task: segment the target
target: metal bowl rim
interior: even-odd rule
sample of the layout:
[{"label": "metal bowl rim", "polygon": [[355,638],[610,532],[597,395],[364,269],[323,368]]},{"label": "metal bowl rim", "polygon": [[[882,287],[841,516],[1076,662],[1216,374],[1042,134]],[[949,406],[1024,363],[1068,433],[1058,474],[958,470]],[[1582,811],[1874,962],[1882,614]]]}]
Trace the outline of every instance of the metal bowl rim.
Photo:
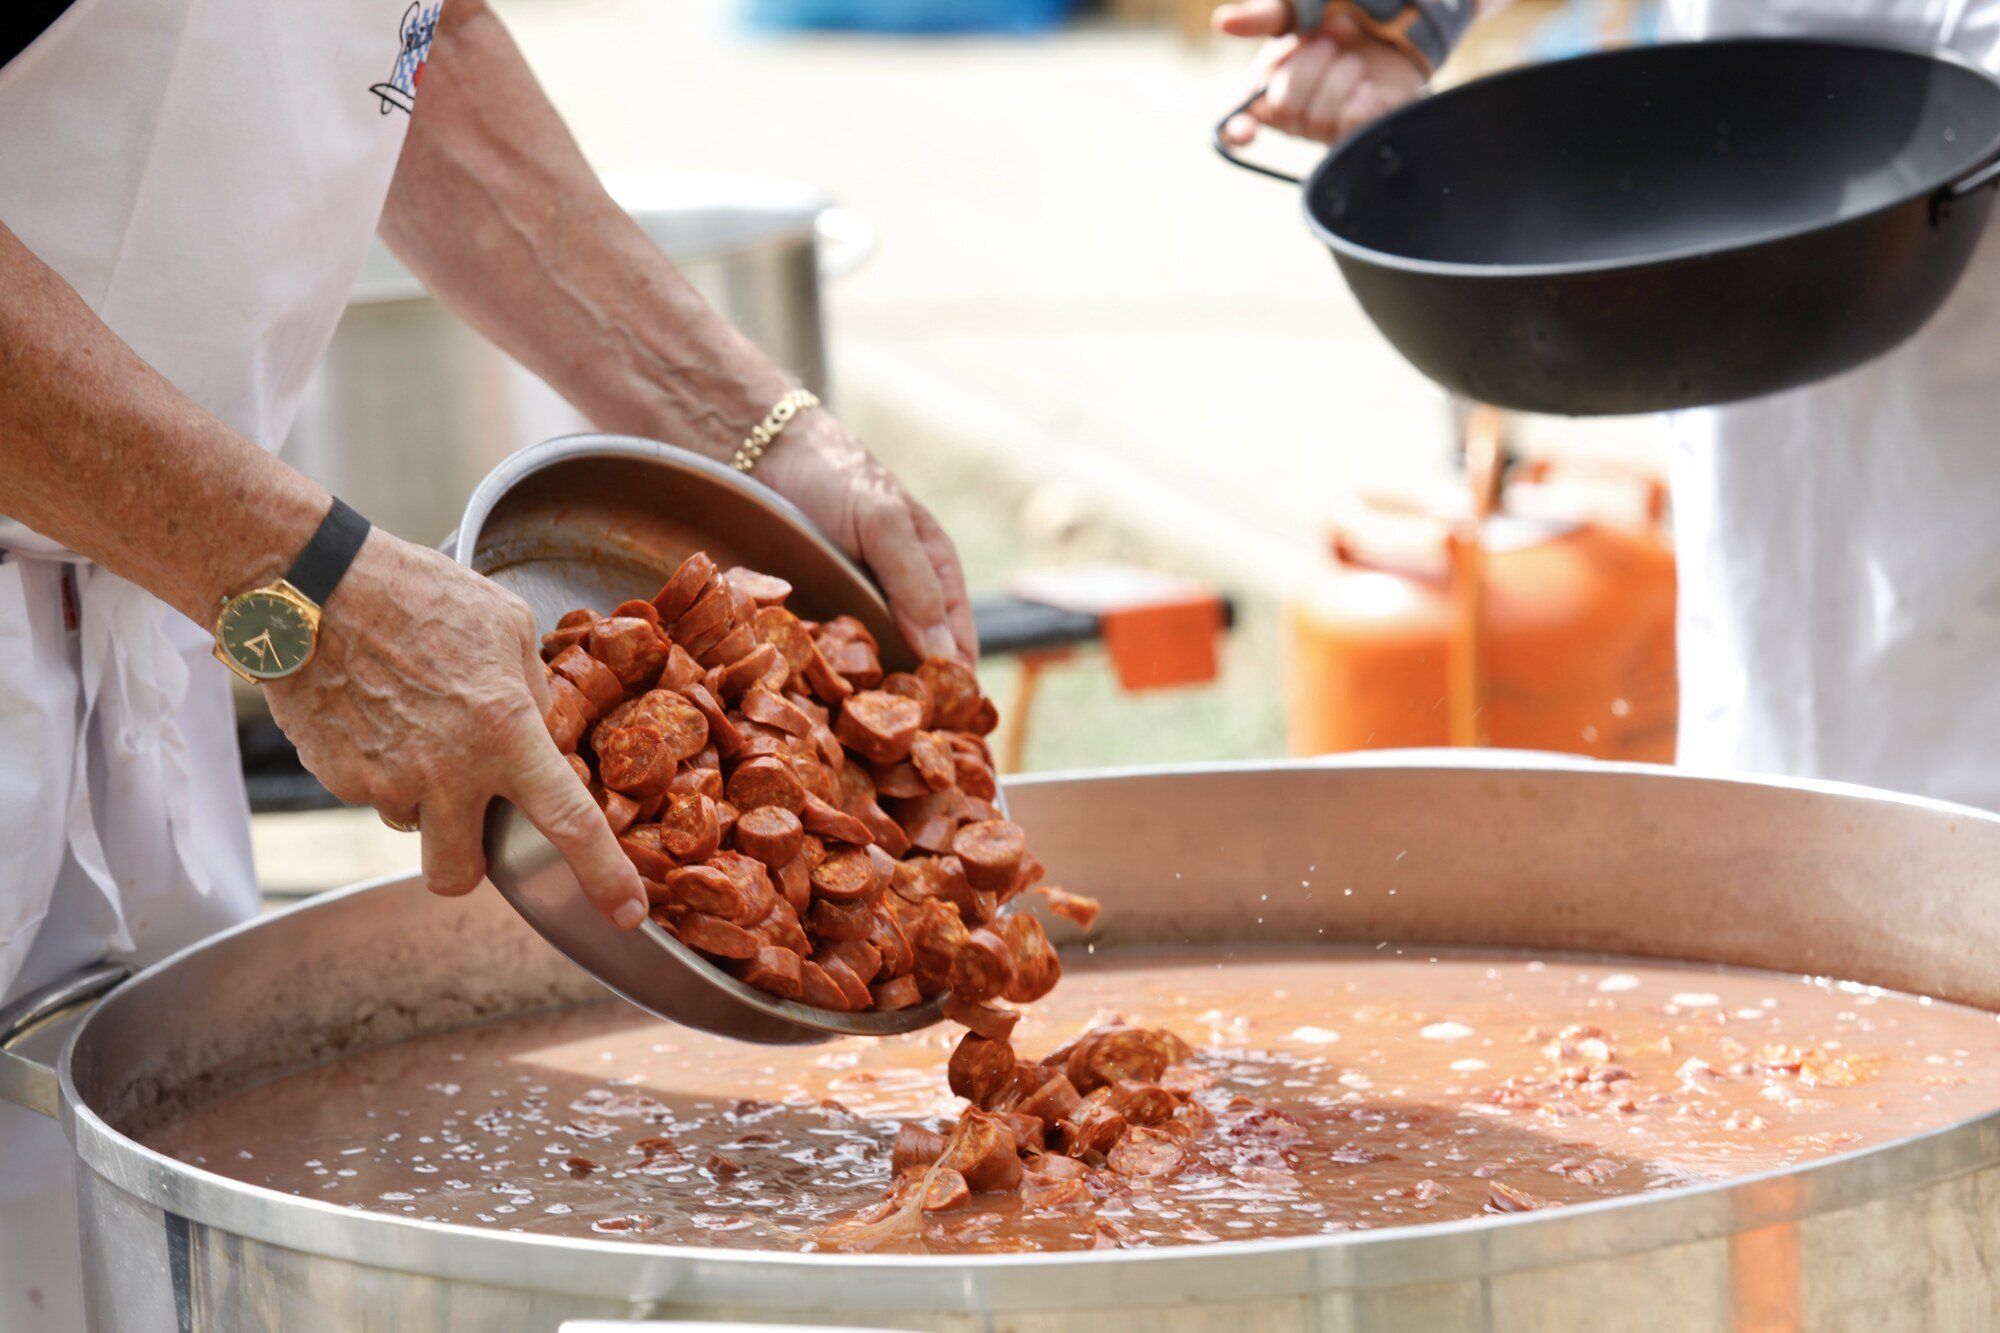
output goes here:
[{"label": "metal bowl rim", "polygon": [[[217,942],[283,916],[411,878],[395,874],[334,891],[197,943],[145,969],[78,1023],[62,1049],[59,1070],[64,1123],[84,1165],[122,1190],[170,1212],[253,1239],[401,1271],[467,1276],[520,1273],[538,1252],[555,1256],[533,1270],[537,1284],[587,1294],[648,1291],[668,1282],[678,1299],[706,1299],[708,1283],[770,1281],[786,1271],[806,1275],[795,1292],[759,1284],[758,1300],[787,1308],[823,1307],[850,1280],[877,1305],[902,1308],[994,1298],[1007,1309],[1076,1304],[1093,1290],[1086,1282],[1036,1283],[1033,1276],[1054,1267],[1082,1278],[1135,1265],[1169,1265],[1190,1291],[1149,1286],[1162,1300],[1243,1291],[1250,1270],[1282,1272],[1286,1282],[1267,1295],[1296,1294],[1334,1286],[1375,1287],[1526,1270],[1723,1237],[1741,1229],[1747,1215],[1762,1227],[1804,1218],[1960,1176],[2000,1160],[2000,1109],[1874,1147],[1762,1173],[1532,1213],[1333,1234],[1122,1251],[954,1256],[805,1254],[785,1251],[723,1250],[518,1234],[365,1212],[246,1184],[176,1161],[120,1133],[80,1100],[74,1079],[75,1052],[93,1024],[142,993],[148,980]],[[1714,783],[1814,792],[1911,807],[2000,827],[2000,816],[1974,808],[1838,782],[1712,774],[1648,765],[1501,752],[1472,759],[1456,752],[1412,751],[1291,761],[1128,768],[1115,775],[1138,778],[1289,768],[1406,771],[1444,768],[1530,776],[1551,772],[1616,773],[1669,782]],[[1621,1234],[1598,1222],[1611,1216],[1644,1220]],[[1043,775],[1027,781],[1056,784],[1085,773]],[[1809,1177],[1810,1191],[1787,1187]]]}]

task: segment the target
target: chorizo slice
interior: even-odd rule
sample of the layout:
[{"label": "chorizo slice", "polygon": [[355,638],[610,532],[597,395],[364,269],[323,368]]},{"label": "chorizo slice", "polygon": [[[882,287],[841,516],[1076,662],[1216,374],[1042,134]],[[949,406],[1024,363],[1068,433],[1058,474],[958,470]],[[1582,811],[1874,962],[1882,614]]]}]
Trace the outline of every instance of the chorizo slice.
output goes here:
[{"label": "chorizo slice", "polygon": [[656,682],[658,688],[684,692],[691,686],[701,683],[705,675],[704,668],[678,644],[669,645],[666,658]]},{"label": "chorizo slice", "polygon": [[1017,1109],[1024,1114],[1031,1115],[1045,1123],[1054,1123],[1072,1115],[1081,1101],[1081,1096],[1065,1075],[1050,1070],[1048,1076],[1018,1102]]},{"label": "chorizo slice", "polygon": [[1038,920],[1027,912],[1015,912],[1004,918],[998,926],[1009,957],[1009,978],[1002,992],[1004,998],[1015,1003],[1030,1003],[1043,997],[1057,984],[1061,973],[1060,960]]},{"label": "chorizo slice", "polygon": [[1013,966],[1011,954],[1003,937],[990,928],[973,929],[952,955],[948,986],[952,993],[969,1002],[982,1002],[1000,996],[1011,987]]},{"label": "chorizo slice", "polygon": [[838,957],[822,950],[815,954],[814,960],[841,990],[847,1002],[846,1006],[849,1011],[865,1011],[872,1003],[872,995],[866,984]]},{"label": "chorizo slice", "polygon": [[981,696],[974,708],[971,716],[963,729],[981,737],[994,733],[998,726],[999,718],[996,703],[989,697]]},{"label": "chorizo slice", "polygon": [[645,620],[656,627],[661,623],[657,608],[649,600],[639,599],[629,599],[612,608],[611,617],[630,617]]},{"label": "chorizo slice", "polygon": [[722,578],[731,588],[745,596],[756,608],[781,606],[793,592],[792,585],[784,579],[741,566],[735,566],[724,572]]},{"label": "chorizo slice", "polygon": [[716,568],[713,561],[705,552],[697,551],[687,557],[669,578],[652,600],[661,622],[670,624],[689,609],[715,578]]},{"label": "chorizo slice", "polygon": [[724,795],[723,779],[719,770],[699,767],[684,763],[670,782],[668,790],[669,796],[683,793],[705,797],[713,802],[720,802]]},{"label": "chorizo slice", "polygon": [[741,884],[720,868],[708,864],[675,867],[660,879],[668,904],[739,925],[752,925],[763,915]]},{"label": "chorizo slice", "polygon": [[958,786],[958,769],[957,758],[945,737],[937,732],[919,731],[909,747],[908,760],[928,789],[939,790]]},{"label": "chorizo slice", "polygon": [[745,910],[747,919],[753,923],[763,919],[780,900],[773,888],[766,869],[760,862],[734,851],[722,851],[711,856],[706,864],[721,871],[730,878],[741,891],[748,905]]},{"label": "chorizo slice", "polygon": [[871,689],[879,684],[884,674],[877,650],[868,642],[857,639],[830,639],[823,631],[816,641],[816,646],[827,665],[854,689]]},{"label": "chorizo slice", "polygon": [[760,645],[748,625],[738,622],[733,624],[714,645],[697,656],[698,663],[707,668],[723,668],[741,660]]},{"label": "chorizo slice", "polygon": [[943,1010],[944,1017],[967,1028],[972,1032],[988,1040],[1004,1042],[1009,1039],[1020,1018],[1018,1011],[987,1003],[970,1001],[954,994],[947,997]]},{"label": "chorizo slice", "polygon": [[681,863],[704,862],[719,849],[721,838],[720,818],[714,800],[700,793],[674,793],[670,791],[661,812],[659,822],[663,849]]},{"label": "chorizo slice", "polygon": [[688,698],[671,690],[653,689],[640,697],[629,716],[628,725],[649,727],[659,733],[677,764],[698,754],[708,743],[709,729],[706,717]]},{"label": "chorizo slice", "polygon": [[593,610],[586,608],[579,608],[566,612],[557,619],[556,629],[587,628],[601,617]]},{"label": "chorizo slice", "polygon": [[746,719],[773,728],[792,736],[805,737],[810,735],[813,724],[812,720],[792,702],[760,686],[754,686],[742,696],[738,706]]},{"label": "chorizo slice", "polygon": [[840,985],[818,964],[810,960],[806,960],[801,963],[802,1001],[815,1007],[840,1012],[848,1011],[849,1003],[847,995]]},{"label": "chorizo slice", "polygon": [[721,705],[710,692],[697,681],[686,686],[678,692],[703,715],[708,727],[708,737],[723,759],[734,757],[742,747],[743,737]]},{"label": "chorizo slice", "polygon": [[878,907],[875,912],[867,942],[876,952],[880,960],[878,979],[908,975],[914,967],[914,951],[906,935],[891,912]]},{"label": "chorizo slice", "polygon": [[558,750],[566,754],[574,754],[588,727],[588,706],[582,693],[565,678],[557,677],[552,683],[550,703],[543,715],[545,725]]},{"label": "chorizo slice", "polygon": [[608,617],[591,625],[585,644],[588,653],[610,669],[627,689],[636,689],[657,679],[667,657],[666,645],[657,627],[650,621],[634,617]]},{"label": "chorizo slice", "polygon": [[580,646],[571,646],[556,656],[550,665],[556,674],[565,678],[581,693],[589,706],[589,718],[593,722],[623,701],[625,692],[625,685],[618,676]]},{"label": "chorizo slice", "polygon": [[810,873],[815,899],[844,907],[876,897],[887,887],[887,879],[880,866],[863,847],[845,846],[829,853]]},{"label": "chorizo slice", "polygon": [[959,1171],[974,1190],[984,1192],[1011,1191],[1019,1186],[1022,1175],[1017,1143],[1009,1126],[998,1118],[976,1109],[967,1111],[961,1119],[959,1131],[941,1160],[945,1167]]},{"label": "chorizo slice", "polygon": [[865,940],[844,940],[827,943],[814,953],[815,958],[823,963],[834,960],[841,962],[864,984],[873,981],[881,971],[882,957],[873,944]]},{"label": "chorizo slice", "polygon": [[812,951],[812,943],[808,937],[800,917],[783,898],[773,898],[769,909],[755,928],[757,932],[774,945],[785,948],[803,957]]},{"label": "chorizo slice", "polygon": [[873,762],[887,764],[905,758],[917,733],[922,711],[914,701],[883,691],[860,691],[843,702],[833,730],[845,746]]},{"label": "chorizo slice", "polygon": [[838,704],[852,695],[856,688],[836,671],[814,643],[802,675],[814,695],[830,704]]},{"label": "chorizo slice", "polygon": [[967,1032],[956,1045],[948,1063],[949,1087],[953,1093],[983,1108],[1009,1084],[1016,1060],[1013,1050],[1005,1040],[995,1040],[981,1036],[975,1032]]},{"label": "chorizo slice", "polygon": [[768,805],[777,806],[797,815],[806,808],[806,792],[790,763],[773,755],[750,759],[737,765],[725,783],[726,798],[742,812]]},{"label": "chorizo slice", "polygon": [[677,769],[677,761],[659,732],[644,726],[625,726],[597,736],[598,774],[604,785],[640,799],[667,790]]},{"label": "chorizo slice", "polygon": [[964,818],[964,796],[954,788],[941,791],[926,791],[925,795],[909,800],[896,802],[890,813],[902,827],[912,846],[925,852],[941,855],[952,853],[955,835]]},{"label": "chorizo slice", "polygon": [[1042,1154],[1046,1147],[1046,1127],[1041,1120],[1014,1111],[995,1111],[1013,1133],[1023,1155]]},{"label": "chorizo slice", "polygon": [[787,903],[801,916],[809,911],[811,902],[810,864],[802,853],[777,868],[774,877],[777,888]]},{"label": "chorizo slice", "polygon": [[870,801],[853,813],[865,826],[874,845],[880,846],[889,857],[899,860],[910,852],[911,845],[901,826],[892,819],[874,802]]},{"label": "chorizo slice", "polygon": [[734,972],[738,978],[753,987],[789,1000],[800,1000],[803,994],[802,959],[797,952],[775,945],[759,948],[753,957],[740,963]]},{"label": "chorizo slice", "polygon": [[1101,915],[1101,904],[1094,898],[1069,892],[1058,887],[1044,885],[1037,890],[1043,897],[1052,913],[1069,921],[1087,931],[1095,925]]},{"label": "chorizo slice", "polygon": [[982,696],[972,669],[959,658],[944,656],[930,656],[918,665],[915,674],[929,692],[933,713],[933,725],[943,730],[965,730]]},{"label": "chorizo slice", "polygon": [[1157,1084],[1127,1080],[1120,1080],[1111,1085],[1112,1103],[1132,1126],[1158,1125],[1170,1120],[1178,1106],[1178,1100],[1163,1087]]},{"label": "chorizo slice", "polygon": [[815,640],[828,639],[836,642],[857,641],[864,643],[872,650],[879,650],[879,642],[863,622],[853,615],[842,614],[823,622],[814,633]]},{"label": "chorizo slice", "polygon": [[874,929],[873,914],[867,903],[839,904],[822,897],[815,896],[807,917],[807,925],[812,935],[825,942],[834,942],[867,939]]},{"label": "chorizo slice", "polygon": [[991,891],[1011,889],[1016,881],[1022,859],[1027,850],[1025,832],[1017,825],[1007,820],[990,820],[966,824],[955,832],[952,848],[973,888]]},{"label": "chorizo slice", "polygon": [[1138,1124],[1117,1140],[1106,1152],[1106,1165],[1114,1173],[1131,1178],[1166,1179],[1178,1174],[1188,1165],[1189,1152],[1179,1137],[1160,1129]]},{"label": "chorizo slice", "polygon": [[877,687],[883,691],[912,699],[919,703],[921,710],[920,729],[930,729],[934,724],[935,716],[932,698],[929,688],[920,677],[911,673],[898,672],[885,675]]},{"label": "chorizo slice", "polygon": [[655,845],[650,838],[641,836],[641,829],[632,829],[618,838],[619,845],[642,878],[662,883],[677,868],[674,862]]},{"label": "chorizo slice", "polygon": [[725,799],[716,802],[717,812],[724,842],[729,839],[740,816],[738,808]]},{"label": "chorizo slice", "polygon": [[817,701],[811,695],[788,689],[779,692],[782,698],[800,710],[811,722],[820,726],[830,726],[832,714],[829,708]]},{"label": "chorizo slice", "polygon": [[922,1001],[922,994],[913,976],[903,975],[888,978],[871,984],[870,989],[873,1009],[883,1012],[892,1012],[910,1007]]},{"label": "chorizo slice", "polygon": [[725,703],[734,703],[753,687],[765,681],[774,664],[780,664],[782,660],[774,647],[760,642],[721,670],[715,684],[709,686],[711,692]]},{"label": "chorizo slice", "polygon": [[809,795],[800,817],[805,830],[827,840],[862,846],[870,844],[872,840],[868,825],[854,816],[837,809],[816,795]]},{"label": "chorizo slice", "polygon": [[913,1122],[904,1122],[899,1126],[891,1148],[892,1173],[899,1174],[917,1168],[927,1168],[936,1163],[944,1154],[949,1144],[945,1135]]},{"label": "chorizo slice", "polygon": [[683,943],[703,953],[726,959],[753,959],[764,945],[758,936],[741,926],[721,918],[698,912],[689,912],[672,926],[674,933]]},{"label": "chorizo slice", "polygon": [[733,846],[739,851],[773,869],[797,858],[803,846],[804,830],[798,816],[780,806],[768,805],[747,809],[739,818],[733,833]]},{"label": "chorizo slice", "polygon": [[599,805],[613,834],[622,834],[638,820],[640,813],[640,806],[626,794],[606,788],[599,792]]},{"label": "chorizo slice", "polygon": [[721,641],[734,626],[734,606],[729,593],[721,587],[712,585],[700,595],[689,609],[671,623],[668,634],[698,661]]},{"label": "chorizo slice", "polygon": [[971,754],[955,750],[953,758],[955,784],[968,795],[990,802],[997,798],[998,790],[997,776],[992,764],[976,753]]},{"label": "chorizo slice", "polygon": [[913,973],[925,995],[933,995],[951,989],[951,975],[956,954],[970,934],[954,908],[933,899],[918,906],[905,928],[914,952]]},{"label": "chorizo slice", "polygon": [[770,606],[757,609],[753,619],[753,628],[758,639],[773,646],[787,663],[787,679],[803,676],[809,658],[813,655],[814,647],[811,636],[797,616],[780,606]]},{"label": "chorizo slice", "polygon": [[550,660],[572,647],[586,645],[589,635],[589,623],[559,628],[545,633],[541,640],[541,654],[545,660]]},{"label": "chorizo slice", "polygon": [[872,783],[879,796],[894,799],[910,799],[923,796],[932,790],[912,763],[906,760],[890,764],[871,766]]}]

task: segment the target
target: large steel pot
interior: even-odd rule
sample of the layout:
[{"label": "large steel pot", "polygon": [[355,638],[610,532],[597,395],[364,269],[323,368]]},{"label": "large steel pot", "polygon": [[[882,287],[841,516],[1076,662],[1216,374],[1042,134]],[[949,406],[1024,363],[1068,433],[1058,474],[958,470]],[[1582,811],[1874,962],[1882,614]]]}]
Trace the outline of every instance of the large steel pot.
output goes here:
[{"label": "large steel pot", "polygon": [[[593,427],[549,387],[445,310],[378,242],[371,252],[286,443],[283,455],[388,530],[422,544],[435,544],[456,524],[464,498],[495,465],[520,447]],[[821,284],[859,263],[873,243],[868,226],[813,187],[779,180],[687,173],[650,173],[607,180],[615,197],[709,302],[777,362],[819,392],[827,383]]]},{"label": "large steel pot", "polygon": [[[590,997],[594,988],[488,893],[446,901],[405,880],[359,886],[236,930],[151,968],[101,1002],[71,1037],[54,1074],[9,1057],[0,1064],[0,1091],[56,1101],[78,1154],[92,1316],[98,1329],[556,1329],[567,1317],[797,1320],[906,1328],[1029,1331],[1443,1329],[1979,1328],[2000,1324],[2000,1113],[1796,1170],[1529,1215],[1289,1240],[1130,1252],[955,1257],[762,1254],[517,1235],[367,1214],[245,1186],[155,1155],[128,1137],[167,1113],[250,1079],[473,1020]],[[1078,775],[1015,782],[1013,810],[1066,883],[1106,899],[1103,942],[1297,940],[1450,942],[1687,958],[1848,977],[2000,1008],[2000,818],[1944,804],[1829,784],[1729,779],[1569,760],[1417,756]]]}]

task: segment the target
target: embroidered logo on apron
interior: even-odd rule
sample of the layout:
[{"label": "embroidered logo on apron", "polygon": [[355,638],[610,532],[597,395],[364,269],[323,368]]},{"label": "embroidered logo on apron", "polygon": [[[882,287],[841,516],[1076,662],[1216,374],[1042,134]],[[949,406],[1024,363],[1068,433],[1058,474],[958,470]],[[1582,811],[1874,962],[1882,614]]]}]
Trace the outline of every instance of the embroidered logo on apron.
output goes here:
[{"label": "embroidered logo on apron", "polygon": [[434,37],[443,0],[427,5],[415,0],[404,13],[400,25],[401,45],[389,80],[371,86],[368,91],[379,98],[381,114],[387,115],[393,108],[408,114],[413,110],[415,96]]}]

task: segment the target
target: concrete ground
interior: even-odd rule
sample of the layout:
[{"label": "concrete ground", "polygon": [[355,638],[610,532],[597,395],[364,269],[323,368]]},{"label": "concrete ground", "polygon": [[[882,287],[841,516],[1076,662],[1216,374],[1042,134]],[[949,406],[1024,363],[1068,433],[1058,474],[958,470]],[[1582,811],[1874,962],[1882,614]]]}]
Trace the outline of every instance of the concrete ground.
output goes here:
[{"label": "concrete ground", "polygon": [[[789,176],[823,186],[878,230],[876,254],[830,293],[832,371],[840,411],[913,484],[957,537],[975,587],[995,588],[1019,570],[1088,557],[1138,560],[1212,578],[1236,596],[1242,616],[1217,686],[1153,696],[1125,696],[1091,653],[1048,678],[1026,756],[1029,768],[1241,756],[1282,750],[1276,610],[1286,588],[1323,562],[1324,529],[1336,497],[1355,489],[1410,488],[1442,479],[1450,448],[1445,401],[1370,328],[1302,219],[1295,191],[1224,165],[1208,146],[1211,123],[1241,94],[1249,50],[1217,41],[1193,47],[1162,31],[1088,23],[1036,40],[750,35],[718,0],[495,0],[589,157],[605,172],[668,168]],[[413,863],[414,840],[385,834],[365,816],[261,819],[257,846],[274,888],[303,890]],[[1522,436],[1553,448],[1623,451],[1652,445],[1646,424],[1530,421]],[[1273,142],[1259,151],[1301,169],[1314,157],[1300,145]],[[982,669],[1002,698],[1010,665],[992,661]]]}]

